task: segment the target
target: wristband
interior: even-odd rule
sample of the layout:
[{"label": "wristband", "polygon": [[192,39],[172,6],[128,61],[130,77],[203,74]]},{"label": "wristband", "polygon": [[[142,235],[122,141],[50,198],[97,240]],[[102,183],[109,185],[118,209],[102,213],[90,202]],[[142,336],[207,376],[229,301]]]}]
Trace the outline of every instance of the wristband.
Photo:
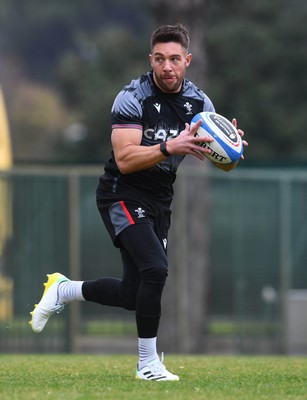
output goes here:
[{"label": "wristband", "polygon": [[160,150],[163,154],[163,155],[167,157],[168,157],[172,155],[167,151],[166,146],[166,142],[162,142],[160,145]]}]

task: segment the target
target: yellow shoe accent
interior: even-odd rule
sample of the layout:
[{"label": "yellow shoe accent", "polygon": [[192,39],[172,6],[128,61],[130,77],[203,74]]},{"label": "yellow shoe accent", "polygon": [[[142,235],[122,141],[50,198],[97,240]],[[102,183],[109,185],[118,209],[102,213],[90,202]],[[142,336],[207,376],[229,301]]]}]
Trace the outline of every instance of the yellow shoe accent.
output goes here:
[{"label": "yellow shoe accent", "polygon": [[[63,275],[57,272],[52,274],[47,274],[47,278],[48,276],[47,282],[42,285],[46,288],[45,289],[43,293],[42,298],[43,298],[50,287],[51,285],[59,280],[61,279],[59,278],[63,278]],[[37,307],[37,304],[34,306]],[[64,279],[67,280],[67,278]]]},{"label": "yellow shoe accent", "polygon": [[48,292],[53,284],[69,280],[65,276],[58,272],[51,274],[47,274],[47,282],[43,284],[44,288],[45,288],[41,299],[39,303],[34,305],[34,310],[29,314],[33,317],[29,323],[33,331],[39,333],[43,329],[49,318],[52,314],[56,313],[60,313],[64,308],[64,304],[57,303],[57,290],[58,284],[49,294]]}]

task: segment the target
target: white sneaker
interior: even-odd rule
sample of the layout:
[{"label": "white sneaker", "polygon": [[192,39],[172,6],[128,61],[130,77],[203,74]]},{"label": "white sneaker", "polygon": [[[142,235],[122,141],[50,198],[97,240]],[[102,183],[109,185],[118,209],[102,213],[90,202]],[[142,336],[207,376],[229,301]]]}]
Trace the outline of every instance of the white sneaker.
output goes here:
[{"label": "white sneaker", "polygon": [[31,326],[33,331],[37,333],[41,332],[44,328],[51,315],[55,313],[60,313],[64,308],[65,304],[59,303],[58,288],[60,283],[64,281],[68,281],[69,279],[63,275],[57,272],[52,274],[47,274],[48,279],[46,283],[44,283],[45,289],[42,297],[39,303],[35,305],[34,310],[30,313],[33,317],[29,323]]},{"label": "white sneaker", "polygon": [[178,376],[173,374],[168,371],[163,363],[164,359],[163,352],[162,355],[161,361],[158,359],[152,361],[145,365],[142,369],[138,370],[138,366],[136,372],[136,379],[143,380],[166,381],[179,381],[179,377]]}]

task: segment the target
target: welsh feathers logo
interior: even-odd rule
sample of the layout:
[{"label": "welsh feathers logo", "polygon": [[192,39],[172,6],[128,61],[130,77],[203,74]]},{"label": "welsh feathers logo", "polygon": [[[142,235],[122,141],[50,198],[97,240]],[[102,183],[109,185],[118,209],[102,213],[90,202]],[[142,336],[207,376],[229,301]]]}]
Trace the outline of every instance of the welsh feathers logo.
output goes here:
[{"label": "welsh feathers logo", "polygon": [[188,102],[187,101],[184,105],[184,108],[187,110],[186,115],[193,114],[192,109],[192,104]]},{"label": "welsh feathers logo", "polygon": [[145,209],[144,211],[141,207],[137,207],[139,208],[135,209],[136,215],[137,213],[137,218],[143,218],[145,217],[144,213],[145,215]]}]

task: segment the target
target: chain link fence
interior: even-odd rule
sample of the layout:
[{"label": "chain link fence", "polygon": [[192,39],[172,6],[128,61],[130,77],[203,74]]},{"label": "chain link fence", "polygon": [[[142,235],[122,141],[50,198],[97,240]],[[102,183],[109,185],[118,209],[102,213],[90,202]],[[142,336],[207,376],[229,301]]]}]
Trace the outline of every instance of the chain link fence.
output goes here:
[{"label": "chain link fence", "polygon": [[[306,262],[307,258],[307,171],[278,169],[272,170],[238,168],[228,174],[215,169],[198,169],[183,165],[174,189],[180,195],[175,199],[171,240],[170,263],[176,284],[177,298],[172,300],[166,289],[164,302],[173,305],[167,307],[161,323],[163,328],[164,320],[179,328],[180,338],[193,335],[188,329],[186,312],[195,313],[202,329],[203,346],[195,348],[205,353],[276,353],[307,352],[307,344],[292,324],[297,324],[300,330],[307,328],[306,307],[296,306],[298,290],[300,299],[306,298],[307,282]],[[59,271],[74,279],[93,279],[103,276],[121,276],[120,256],[113,246],[101,221],[95,202],[95,191],[102,168],[88,167],[27,167],[0,172],[0,351],[6,352],[131,352],[136,350],[134,314],[120,309],[104,307],[91,303],[75,303],[68,306],[62,314],[51,319],[46,329],[39,335],[32,332],[28,324],[34,304],[42,295],[43,283],[47,273]],[[188,220],[191,232],[203,232],[205,246],[201,253],[207,266],[204,274],[192,276],[192,284],[185,285],[186,280],[192,273],[191,267],[195,253],[191,245],[185,246],[191,233],[184,225]],[[206,182],[202,204],[193,191],[201,182]],[[204,287],[203,304],[199,305],[193,283]],[[205,205],[206,219],[197,218],[197,211]],[[179,339],[175,352],[189,351]],[[197,224],[202,224],[202,230],[198,230]],[[175,342],[169,334],[170,343]]]}]

